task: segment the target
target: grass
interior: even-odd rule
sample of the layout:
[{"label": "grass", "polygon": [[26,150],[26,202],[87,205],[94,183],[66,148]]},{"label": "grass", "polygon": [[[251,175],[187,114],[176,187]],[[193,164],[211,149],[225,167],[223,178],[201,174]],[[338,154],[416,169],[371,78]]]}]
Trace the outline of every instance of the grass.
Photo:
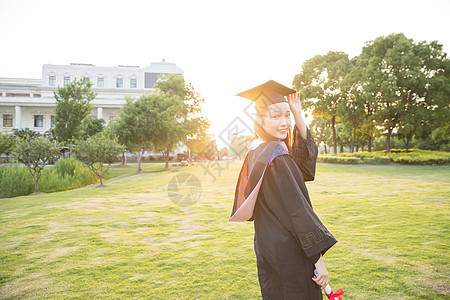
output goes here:
[{"label": "grass", "polygon": [[[143,174],[135,174],[136,166],[112,167],[106,188],[96,188],[92,185],[74,190],[0,200],[0,299],[39,299],[48,297],[52,299],[144,299],[261,299],[253,243],[253,222],[233,223],[227,221],[231,210],[237,176],[242,162],[171,168],[170,172],[162,170],[163,165],[143,165]],[[450,170],[445,166],[376,165],[342,165],[318,163],[316,181],[307,183],[315,211],[339,242],[324,257],[330,276],[330,286],[345,290],[344,299],[446,299],[449,295],[449,203],[450,185],[448,181]],[[189,173],[198,177],[202,187],[200,199],[191,206],[177,206],[169,198],[167,188],[169,182],[175,175]]]}]

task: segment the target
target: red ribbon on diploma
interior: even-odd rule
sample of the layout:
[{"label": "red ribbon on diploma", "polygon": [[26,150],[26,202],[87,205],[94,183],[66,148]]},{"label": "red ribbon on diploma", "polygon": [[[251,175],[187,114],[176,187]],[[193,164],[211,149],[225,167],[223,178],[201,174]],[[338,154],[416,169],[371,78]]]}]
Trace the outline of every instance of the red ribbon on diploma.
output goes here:
[{"label": "red ribbon on diploma", "polygon": [[342,298],[340,296],[344,294],[343,290],[341,289],[339,289],[335,292],[331,291],[328,295],[327,293],[327,297],[332,300],[342,300]]},{"label": "red ribbon on diploma", "polygon": [[[323,289],[325,293],[330,300],[342,300],[342,298],[340,296],[344,294],[344,291],[341,289],[339,289],[335,292],[334,293],[329,284],[327,284],[327,286]],[[318,273],[316,269],[315,268],[314,273],[317,277],[318,275]]]}]

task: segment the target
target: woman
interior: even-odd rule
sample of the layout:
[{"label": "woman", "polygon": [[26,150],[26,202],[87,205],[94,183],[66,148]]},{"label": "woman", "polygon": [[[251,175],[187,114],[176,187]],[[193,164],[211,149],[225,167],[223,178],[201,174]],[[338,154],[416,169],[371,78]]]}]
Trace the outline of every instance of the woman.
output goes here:
[{"label": "woman", "polygon": [[[313,211],[305,182],[314,180],[317,154],[317,147],[304,121],[299,99],[291,94],[297,92],[274,81],[269,81],[263,84],[238,95],[254,101],[256,105],[256,116],[254,127],[258,138],[250,143],[237,183],[233,208],[229,221],[254,221],[254,248],[257,259],[258,277],[263,299],[323,299],[322,290],[328,283],[328,275],[322,255],[337,242]],[[290,117],[291,111],[296,123],[291,137],[291,126]],[[314,276],[314,269],[317,269],[318,276]]]}]

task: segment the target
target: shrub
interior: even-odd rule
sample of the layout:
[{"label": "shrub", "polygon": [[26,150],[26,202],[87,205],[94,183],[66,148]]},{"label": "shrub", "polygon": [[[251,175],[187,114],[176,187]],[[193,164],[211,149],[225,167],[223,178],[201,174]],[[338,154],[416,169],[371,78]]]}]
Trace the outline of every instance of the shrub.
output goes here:
[{"label": "shrub", "polygon": [[362,152],[348,153],[332,154],[318,155],[318,162],[338,163],[345,164],[355,164],[359,163],[374,164],[388,164],[392,162],[404,164],[423,165],[434,165],[450,163],[450,153],[440,151],[436,151],[415,149],[411,149],[407,153],[405,149],[392,149],[390,153],[386,155],[384,150],[372,152]]},{"label": "shrub", "polygon": [[32,177],[27,168],[22,166],[18,164],[10,164],[6,165],[0,166],[0,198],[6,198],[18,196],[27,195],[33,193],[34,189],[34,181]]},{"label": "shrub", "polygon": [[42,182],[38,185],[43,192],[53,192],[67,190],[76,188],[95,183],[97,182],[97,177],[85,166],[81,162],[74,158],[68,158],[64,159],[60,159],[53,168],[45,168],[42,177]]},{"label": "shrub", "polygon": [[[43,192],[52,192],[72,189],[95,183],[97,182],[97,177],[86,167],[80,162],[75,159],[72,159],[68,162],[64,160],[68,159],[62,159],[53,167],[47,166],[42,170],[42,174],[39,183],[39,190]],[[0,186],[2,187],[0,190],[0,198],[7,198],[19,196],[28,195],[34,192],[35,183],[27,168],[18,164],[12,164],[0,166]],[[69,174],[66,169],[61,166],[73,165],[73,175]],[[62,176],[59,170],[64,169],[65,174]]]},{"label": "shrub", "polygon": [[358,164],[362,162],[362,160],[357,157],[345,156],[341,156],[332,154],[328,154],[326,155],[319,155],[317,161],[320,162],[331,163],[350,164]]},{"label": "shrub", "polygon": [[61,175],[59,176],[64,176],[68,175],[73,176],[77,167],[82,166],[82,163],[78,160],[72,157],[68,158],[60,158],[54,166],[54,169]]},{"label": "shrub", "polygon": [[415,149],[411,149],[411,151],[407,153],[405,152],[399,152],[389,153],[388,155],[394,162],[403,164],[426,165],[438,165],[443,164],[450,163],[450,153],[437,151],[425,150]]}]

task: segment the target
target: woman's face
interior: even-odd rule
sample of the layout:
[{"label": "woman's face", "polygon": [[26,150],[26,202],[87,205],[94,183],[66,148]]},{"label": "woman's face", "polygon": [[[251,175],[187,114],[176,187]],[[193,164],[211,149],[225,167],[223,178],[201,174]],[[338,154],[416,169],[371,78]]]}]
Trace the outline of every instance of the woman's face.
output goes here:
[{"label": "woman's face", "polygon": [[278,103],[267,106],[267,113],[264,117],[263,128],[266,132],[272,136],[277,139],[284,140],[287,136],[287,131],[290,126],[291,122],[290,115],[290,108],[288,103]]}]

